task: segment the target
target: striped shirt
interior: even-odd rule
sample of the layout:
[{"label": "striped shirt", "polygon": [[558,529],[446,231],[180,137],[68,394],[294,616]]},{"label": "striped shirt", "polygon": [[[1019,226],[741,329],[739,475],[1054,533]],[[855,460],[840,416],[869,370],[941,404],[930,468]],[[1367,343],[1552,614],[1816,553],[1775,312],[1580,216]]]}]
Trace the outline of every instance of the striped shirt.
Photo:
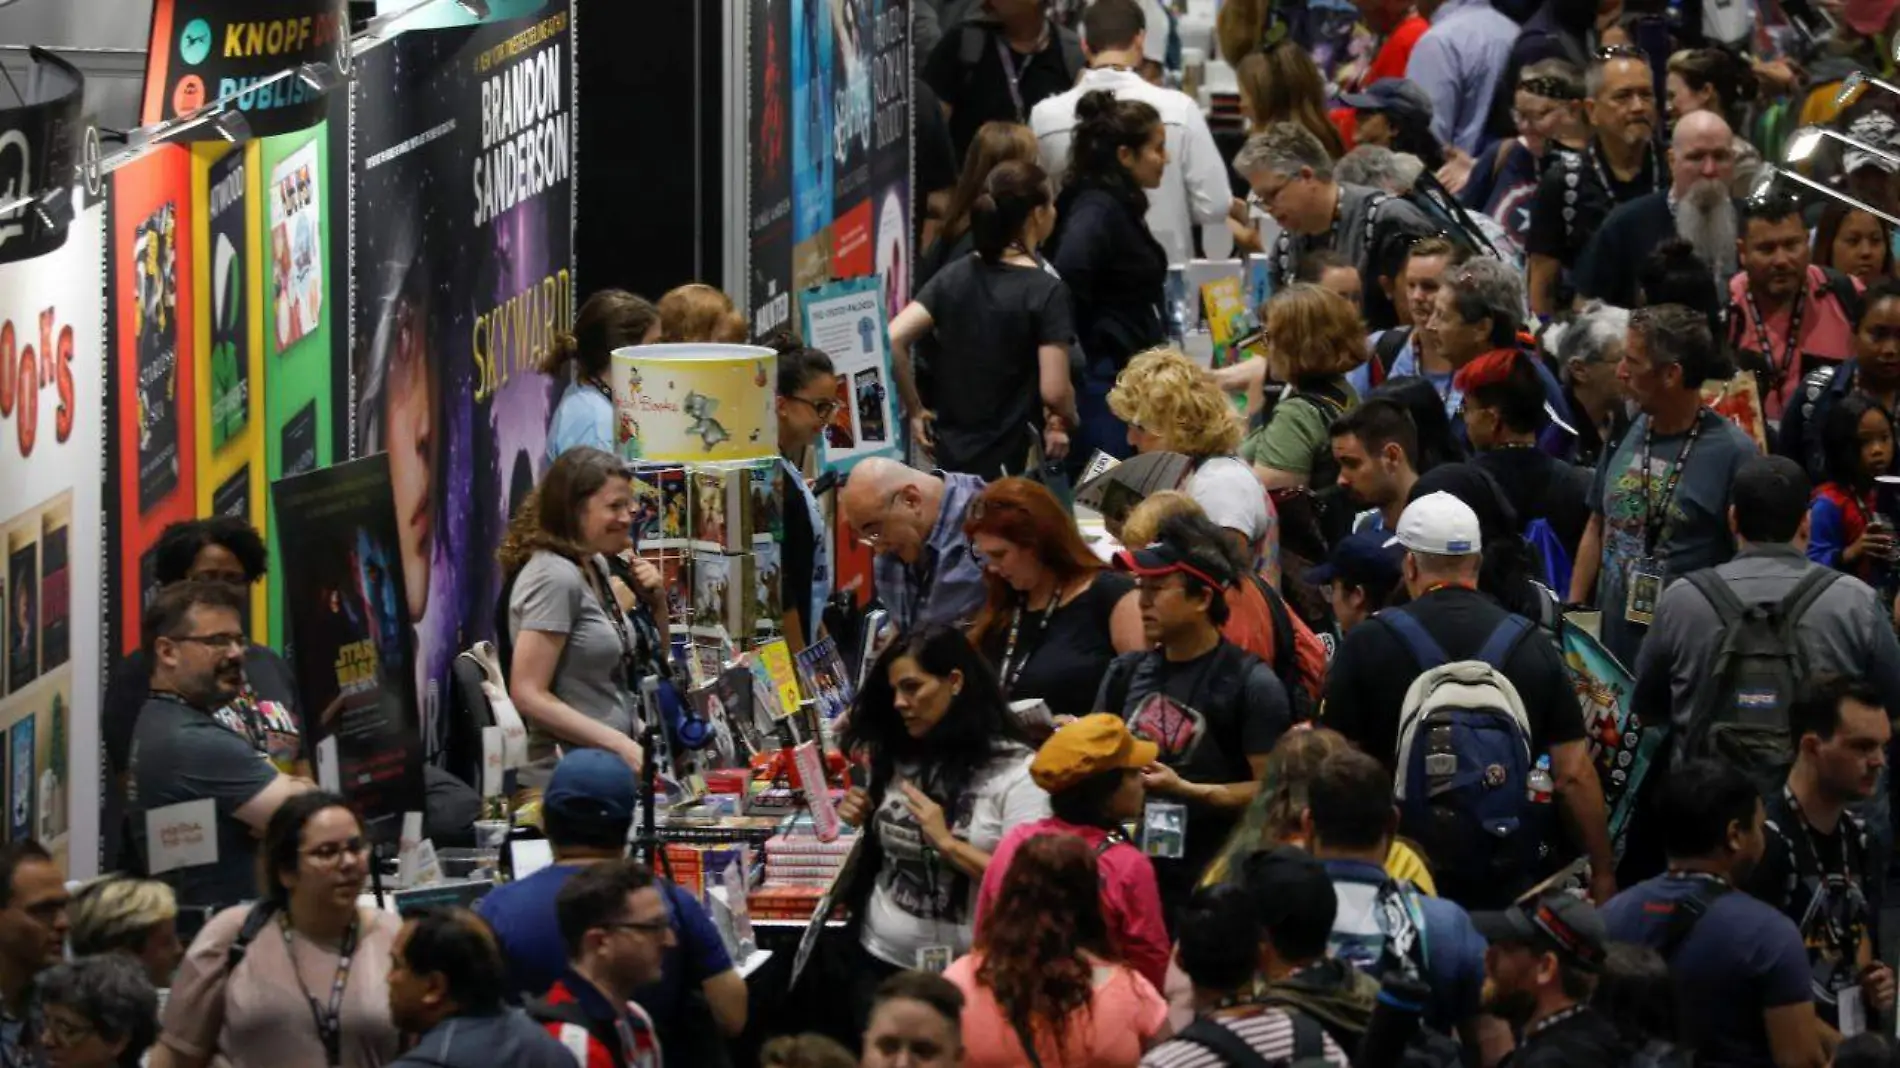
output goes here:
[{"label": "striped shirt", "polygon": [[[1264,1008],[1246,1015],[1225,1015],[1213,1018],[1215,1022],[1231,1031],[1269,1063],[1293,1057],[1295,1050],[1293,1025],[1290,1017],[1277,1008]],[[1226,1062],[1214,1051],[1197,1043],[1175,1038],[1157,1045],[1141,1059],[1141,1068],[1225,1068]],[[1325,1060],[1338,1068],[1350,1068],[1350,1060],[1329,1034],[1323,1038]]]}]

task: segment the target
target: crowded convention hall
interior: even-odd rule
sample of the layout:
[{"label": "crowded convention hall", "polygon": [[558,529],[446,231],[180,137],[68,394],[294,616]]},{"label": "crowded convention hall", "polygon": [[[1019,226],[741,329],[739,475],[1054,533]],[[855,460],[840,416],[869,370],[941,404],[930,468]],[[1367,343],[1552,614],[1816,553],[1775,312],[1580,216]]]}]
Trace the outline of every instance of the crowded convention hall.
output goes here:
[{"label": "crowded convention hall", "polygon": [[1900,1068],[1900,883],[1892,774],[1900,669],[1900,0],[38,0],[0,5],[0,1068]]}]

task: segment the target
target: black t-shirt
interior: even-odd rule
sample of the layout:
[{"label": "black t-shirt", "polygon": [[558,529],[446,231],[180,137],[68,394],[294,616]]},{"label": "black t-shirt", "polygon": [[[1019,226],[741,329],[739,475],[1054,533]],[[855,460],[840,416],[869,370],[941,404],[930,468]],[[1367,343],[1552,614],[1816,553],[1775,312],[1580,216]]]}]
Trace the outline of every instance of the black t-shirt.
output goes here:
[{"label": "black t-shirt", "polygon": [[1639,267],[1660,244],[1676,236],[1675,221],[1667,192],[1655,192],[1638,196],[1609,212],[1600,229],[1587,237],[1573,271],[1573,283],[1579,295],[1626,308],[1638,307],[1637,276]]},{"label": "black t-shirt", "polygon": [[[1531,210],[1526,252],[1556,258],[1566,269],[1575,266],[1587,240],[1600,229],[1608,215],[1617,205],[1657,191],[1663,178],[1655,151],[1645,151],[1641,170],[1630,182],[1619,181],[1591,144],[1583,153],[1557,146],[1548,155]],[[1603,180],[1606,176],[1610,182],[1606,189]]]},{"label": "black t-shirt", "polygon": [[1553,1019],[1546,1026],[1528,1028],[1527,1033],[1506,1063],[1510,1068],[1601,1068],[1626,1064],[1631,1052],[1608,1017],[1588,1006],[1582,1006],[1572,1014]]},{"label": "black t-shirt", "polygon": [[[1348,631],[1329,667],[1321,724],[1340,732],[1395,773],[1398,719],[1406,691],[1421,672],[1411,651],[1390,625],[1375,616]],[[1534,630],[1519,639],[1503,668],[1527,710],[1533,757],[1561,744],[1584,739],[1583,722],[1578,701],[1555,647],[1541,631]],[[1469,588],[1447,587],[1431,591],[1397,610],[1413,615],[1453,661],[1475,657],[1507,612],[1488,596]]]},{"label": "black t-shirt", "polygon": [[1862,939],[1873,937],[1873,916],[1864,881],[1869,851],[1865,824],[1851,812],[1844,812],[1833,833],[1821,834],[1792,811],[1785,786],[1764,798],[1767,820],[1764,855],[1744,887],[1750,894],[1776,908],[1798,926],[1810,961],[1816,1013],[1831,1026],[1839,1027],[1837,991],[1857,983],[1859,945]]},{"label": "black t-shirt", "polygon": [[[1000,31],[994,23],[973,21],[946,32],[926,58],[920,77],[951,110],[948,130],[958,158],[963,159],[978,128],[990,121],[1026,124],[1035,105],[1044,99],[1072,89],[1079,71],[1071,70],[1064,57],[1060,31],[1051,25],[1042,50],[1027,57],[1005,46],[1006,59],[997,52]],[[982,48],[967,67],[961,57],[966,34],[970,32],[983,33]],[[1006,60],[1016,68],[1019,109],[1004,64]]]},{"label": "black t-shirt", "polygon": [[1479,453],[1469,462],[1488,473],[1497,481],[1515,512],[1521,528],[1537,518],[1545,519],[1574,562],[1582,534],[1589,518],[1588,496],[1591,483],[1590,472],[1553,457],[1534,447],[1509,447]]},{"label": "black t-shirt", "polygon": [[1005,664],[1010,621],[1001,619],[985,638],[983,652],[1003,677],[1010,699],[1041,698],[1054,715],[1084,716],[1094,711],[1092,702],[1103,675],[1116,656],[1110,632],[1110,618],[1117,604],[1135,588],[1132,578],[1119,572],[1099,571],[1087,589],[1049,615],[1045,626],[1041,621],[1043,613],[1025,612],[1021,620],[1014,662],[1027,658],[1012,686],[1006,674],[1012,667]]},{"label": "black t-shirt", "polygon": [[[1248,758],[1268,754],[1292,723],[1286,691],[1268,664],[1223,639],[1212,651],[1187,662],[1170,662],[1159,649],[1125,654],[1111,663],[1096,699],[1097,709],[1122,716],[1133,732],[1159,745],[1159,760],[1191,783],[1223,784],[1252,781],[1256,777]],[[1183,858],[1155,860],[1162,899],[1171,915],[1187,897],[1208,862],[1217,854],[1239,819],[1240,810],[1224,810],[1188,801]]]},{"label": "black t-shirt", "polygon": [[933,362],[935,458],[942,469],[993,478],[1000,473],[1021,474],[1030,444],[1040,435],[1044,423],[1040,387],[1039,346],[1068,344],[1076,335],[1069,294],[1063,283],[1041,267],[990,264],[973,254],[943,267],[915,298],[932,315],[937,349]]}]

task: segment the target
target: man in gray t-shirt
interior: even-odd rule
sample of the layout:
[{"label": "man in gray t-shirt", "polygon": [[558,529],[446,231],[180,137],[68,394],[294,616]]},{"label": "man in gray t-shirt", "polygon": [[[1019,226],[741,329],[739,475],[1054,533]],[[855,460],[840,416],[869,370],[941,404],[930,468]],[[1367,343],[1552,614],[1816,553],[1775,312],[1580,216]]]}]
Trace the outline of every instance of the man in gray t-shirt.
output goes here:
[{"label": "man in gray t-shirt", "polygon": [[[283,775],[249,741],[218,721],[214,712],[235,697],[243,682],[244,660],[248,646],[241,624],[242,590],[220,582],[186,581],[162,588],[148,611],[147,654],[152,666],[150,687],[131,742],[129,803],[135,844],[148,869],[168,863],[163,843],[147,842],[146,814],[190,802],[211,801],[215,818],[216,858],[211,862],[173,868],[160,875],[175,888],[181,907],[222,907],[258,897],[254,869],[257,836],[283,801],[311,784]],[[159,818],[186,814],[174,809]]]}]

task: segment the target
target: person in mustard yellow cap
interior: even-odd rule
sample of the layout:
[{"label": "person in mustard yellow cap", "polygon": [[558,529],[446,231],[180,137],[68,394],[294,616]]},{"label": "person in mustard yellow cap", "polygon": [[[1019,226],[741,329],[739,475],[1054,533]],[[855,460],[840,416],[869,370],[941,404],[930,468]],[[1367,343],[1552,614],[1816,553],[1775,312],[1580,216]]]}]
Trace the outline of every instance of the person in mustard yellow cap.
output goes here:
[{"label": "person in mustard yellow cap", "polygon": [[1160,989],[1164,983],[1171,951],[1152,861],[1123,834],[1122,825],[1141,816],[1146,796],[1140,771],[1158,758],[1157,745],[1134,736],[1119,717],[1100,712],[1076,719],[1059,728],[1045,741],[1030,766],[1031,778],[1048,794],[1052,816],[1013,827],[997,846],[983,879],[976,910],[977,926],[994,901],[1017,848],[1038,834],[1067,833],[1082,837],[1094,848],[1098,862],[1102,908],[1107,927],[1121,958]]}]

